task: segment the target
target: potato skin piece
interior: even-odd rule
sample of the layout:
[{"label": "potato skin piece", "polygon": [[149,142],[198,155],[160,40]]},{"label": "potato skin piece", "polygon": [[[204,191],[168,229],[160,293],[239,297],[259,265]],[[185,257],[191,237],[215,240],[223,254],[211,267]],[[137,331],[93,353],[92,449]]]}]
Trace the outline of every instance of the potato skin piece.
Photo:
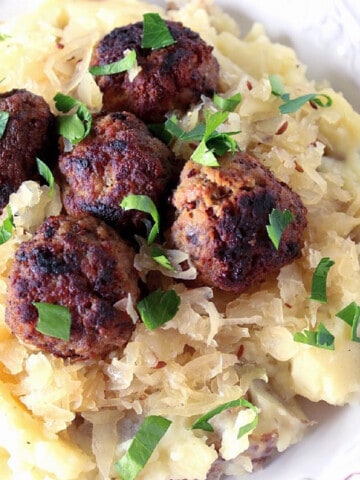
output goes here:
[{"label": "potato skin piece", "polygon": [[177,110],[184,112],[193,104],[199,102],[201,94],[212,96],[217,87],[219,68],[218,62],[212,53],[213,48],[205,43],[198,34],[178,22],[165,21],[176,43],[166,47],[154,50],[141,48],[141,44],[143,28],[143,23],[139,22],[115,29],[105,36],[94,49],[90,65],[105,65],[123,59],[125,50],[135,50],[138,64],[142,69],[132,81],[127,72],[112,75],[94,76],[103,94],[103,105],[105,110],[109,111],[128,110],[147,123],[163,122],[166,112]]},{"label": "potato skin piece", "polygon": [[49,106],[43,98],[24,89],[15,89],[8,92],[0,94],[0,111],[5,111],[9,113],[9,119],[4,134],[0,140],[0,213],[7,204],[11,193],[15,192],[20,186],[23,181],[31,179],[40,180],[36,162],[36,157],[47,163],[52,163],[57,152],[57,139],[55,117],[50,111]]},{"label": "potato skin piece", "polygon": [[61,186],[63,204],[68,214],[78,217],[90,214],[102,219],[128,237],[135,233],[147,235],[143,220],[147,216],[140,211],[130,210],[126,211],[120,207],[121,200],[129,194],[148,195],[158,207],[165,194],[168,186],[174,174],[173,156],[170,150],[159,140],[152,135],[144,123],[129,112],[116,112],[94,116],[92,129],[89,135],[70,152],[62,153],[59,159],[59,182]]},{"label": "potato skin piece", "polygon": [[[139,296],[138,275],[133,266],[134,251],[106,224],[92,217],[76,220],[70,217],[62,215],[47,218],[30,240],[21,244],[16,253],[9,277],[6,311],[6,322],[14,333],[25,342],[60,357],[68,357],[76,360],[103,357],[113,349],[123,348],[129,340],[134,327],[133,322],[127,314],[114,308],[114,303],[130,294],[135,303]],[[64,306],[70,309],[72,320],[70,340],[66,341],[45,335],[36,330],[38,312],[31,302],[46,302]]]},{"label": "potato skin piece", "polygon": [[[284,183],[278,181],[272,173],[257,159],[249,154],[236,152],[234,156],[228,155],[221,159],[219,168],[204,167],[189,160],[182,171],[180,182],[173,196],[173,204],[176,209],[176,218],[168,234],[168,239],[171,244],[189,254],[198,271],[197,283],[213,286],[225,291],[240,293],[248,288],[265,280],[268,274],[274,273],[300,255],[302,246],[302,234],[307,224],[305,208],[299,196]],[[289,209],[295,218],[283,233],[278,251],[274,247],[267,234],[266,226],[269,222],[269,215],[274,208],[281,210]]]}]

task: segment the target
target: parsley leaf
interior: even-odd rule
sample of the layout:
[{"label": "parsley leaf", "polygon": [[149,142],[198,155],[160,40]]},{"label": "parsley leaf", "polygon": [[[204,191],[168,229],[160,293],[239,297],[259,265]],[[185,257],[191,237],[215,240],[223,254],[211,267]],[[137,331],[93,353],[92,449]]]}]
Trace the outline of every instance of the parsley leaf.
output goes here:
[{"label": "parsley leaf", "polygon": [[136,61],[136,54],[135,50],[131,50],[124,54],[126,55],[120,60],[106,65],[101,65],[93,66],[89,68],[89,72],[93,75],[111,75],[124,72],[130,70],[134,65]]},{"label": "parsley leaf", "polygon": [[317,331],[306,330],[306,329],[302,332],[296,332],[293,338],[295,342],[307,344],[313,346],[330,350],[335,350],[334,342],[335,338],[326,328],[322,323],[320,323]]},{"label": "parsley leaf", "polygon": [[[295,112],[308,102],[313,102],[317,105],[321,107],[329,107],[332,105],[332,101],[331,97],[325,94],[320,93],[313,93],[307,94],[297,97],[293,99],[290,99],[290,94],[286,92],[285,88],[279,76],[275,74],[271,74],[273,75],[269,75],[269,79],[273,95],[279,96],[284,103],[278,107],[281,114],[291,113]],[[322,100],[324,97],[325,101]]]},{"label": "parsley leaf", "polygon": [[139,302],[137,305],[141,318],[146,327],[151,330],[154,330],[173,318],[176,314],[180,305],[180,298],[174,290],[168,290],[164,291],[160,289],[157,289]]},{"label": "parsley leaf", "polygon": [[175,271],[174,267],[173,266],[163,250],[159,247],[154,245],[155,246],[152,246],[150,254],[152,259],[165,268],[171,271]]},{"label": "parsley leaf", "polygon": [[250,402],[243,398],[237,400],[231,401],[220,405],[202,416],[192,425],[191,429],[201,429],[205,431],[214,432],[214,430],[212,426],[209,422],[210,419],[227,409],[235,407],[243,407],[248,408],[255,412],[256,415],[253,421],[245,425],[240,428],[238,433],[237,438],[239,438],[253,430],[257,426],[258,420],[258,411],[256,407]]},{"label": "parsley leaf", "polygon": [[268,235],[274,246],[278,250],[282,236],[286,228],[291,222],[294,218],[293,214],[288,210],[281,211],[275,208],[269,215],[269,223],[266,227]]},{"label": "parsley leaf", "polygon": [[54,184],[54,178],[53,174],[48,166],[42,161],[38,158],[36,158],[36,159],[38,170],[40,174],[47,182],[49,186],[49,192],[48,194],[50,198],[53,196]]},{"label": "parsley leaf", "polygon": [[165,22],[158,13],[147,13],[143,15],[143,33],[141,46],[144,48],[150,48],[153,50],[158,49],[169,46],[176,43]]},{"label": "parsley leaf", "polygon": [[212,114],[208,111],[205,114],[205,123],[201,122],[188,132],[181,129],[178,124],[177,118],[174,114],[164,123],[162,128],[158,125],[154,128],[158,135],[169,143],[175,138],[185,142],[200,142],[192,154],[191,159],[195,162],[205,166],[218,167],[219,165],[216,155],[220,156],[230,151],[232,154],[239,149],[237,143],[231,136],[239,132],[233,132],[219,133],[216,129],[227,120],[230,112],[226,111],[219,111]]},{"label": "parsley leaf", "polygon": [[[332,101],[331,97],[325,94],[319,94],[311,93],[289,100],[280,106],[279,109],[282,114],[291,113],[295,112],[308,102],[315,102],[318,106],[323,107],[329,107],[332,105]],[[325,102],[322,101],[322,98],[325,98]]]},{"label": "parsley leaf", "polygon": [[36,308],[38,310],[39,318],[36,328],[37,331],[45,335],[68,341],[70,337],[71,321],[71,315],[69,309],[66,307],[54,304],[43,302],[33,302],[33,304]]},{"label": "parsley leaf", "polygon": [[[233,154],[238,147],[235,141],[230,136],[239,132],[220,133],[216,131],[217,127],[224,123],[227,119],[229,115],[229,112],[219,111],[212,114],[208,111],[205,114],[205,130],[202,138],[198,146],[192,154],[191,159],[195,162],[207,166],[216,167],[220,165],[215,155],[222,155],[228,151],[229,151]],[[199,127],[197,133],[201,133]]]},{"label": "parsley leaf", "polygon": [[119,206],[125,210],[132,210],[130,209],[138,210],[150,214],[154,222],[154,224],[149,233],[148,238],[148,244],[153,243],[155,239],[159,232],[160,219],[158,211],[154,203],[151,198],[146,195],[129,194],[124,198]]},{"label": "parsley leaf", "polygon": [[13,233],[13,229],[15,225],[14,223],[12,211],[10,206],[8,204],[7,209],[8,216],[4,220],[1,226],[0,227],[0,245],[4,244],[5,243],[11,238]]},{"label": "parsley leaf", "polygon": [[0,139],[2,138],[5,132],[8,121],[10,116],[9,112],[4,111],[0,111]]},{"label": "parsley leaf", "polygon": [[353,341],[360,342],[360,336],[357,335],[360,316],[360,306],[355,302],[351,302],[350,304],[336,314],[337,317],[345,321],[351,328],[351,340]]},{"label": "parsley leaf", "polygon": [[115,463],[115,467],[122,480],[135,480],[139,473],[145,466],[156,447],[170,426],[172,422],[161,416],[147,416],[138,430],[129,447],[129,448],[123,457]]},{"label": "parsley leaf", "polygon": [[75,145],[81,141],[90,133],[92,121],[92,117],[86,106],[81,102],[70,96],[65,95],[61,93],[57,93],[54,98],[56,107],[60,112],[67,113],[72,109],[76,109],[74,113],[72,114],[60,116],[57,118],[58,124],[58,132],[72,144]]},{"label": "parsley leaf", "polygon": [[224,111],[233,112],[237,107],[240,103],[242,99],[241,93],[234,94],[233,96],[226,98],[222,97],[216,93],[215,93],[213,97],[213,103],[220,109]]},{"label": "parsley leaf", "polygon": [[318,301],[322,303],[327,303],[326,286],[327,276],[330,268],[336,263],[328,257],[325,257],[320,260],[313,274],[312,281],[311,295],[310,299]]}]

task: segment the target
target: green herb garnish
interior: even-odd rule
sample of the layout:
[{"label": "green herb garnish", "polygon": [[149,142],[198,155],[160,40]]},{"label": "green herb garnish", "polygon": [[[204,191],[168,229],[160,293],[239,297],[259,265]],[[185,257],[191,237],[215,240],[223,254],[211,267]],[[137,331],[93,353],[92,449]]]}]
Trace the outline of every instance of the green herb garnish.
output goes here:
[{"label": "green herb garnish", "polygon": [[269,215],[269,223],[266,227],[267,231],[269,237],[276,249],[280,248],[279,247],[282,236],[286,228],[291,222],[294,218],[293,214],[288,210],[282,211],[274,208]]},{"label": "green herb garnish", "polygon": [[215,167],[219,166],[219,163],[215,155],[220,155],[220,156],[229,151],[233,154],[238,147],[235,141],[230,136],[239,132],[220,133],[216,131],[217,127],[226,121],[229,115],[229,112],[218,111],[213,114],[209,112],[205,112],[205,130],[202,138],[198,146],[192,154],[191,159],[195,162],[206,166]]},{"label": "green herb garnish", "polygon": [[0,139],[2,138],[5,132],[8,121],[10,116],[9,112],[4,111],[0,111]]},{"label": "green herb garnish", "polygon": [[135,50],[130,50],[121,60],[105,65],[93,66],[89,68],[89,72],[93,75],[111,75],[124,72],[130,70],[134,65],[136,61],[136,54]]},{"label": "green herb garnish", "polygon": [[0,41],[3,41],[9,38],[11,38],[11,35],[2,33],[0,33]]},{"label": "green herb garnish", "polygon": [[228,118],[230,112],[226,111],[219,111],[212,114],[208,111],[205,114],[206,121],[199,124],[188,132],[181,129],[178,124],[177,118],[174,114],[164,123],[162,129],[159,125],[155,126],[157,134],[159,135],[169,143],[175,138],[185,142],[200,142],[190,157],[195,162],[206,166],[215,167],[220,166],[215,155],[220,156],[228,152],[234,153],[238,148],[237,144],[231,136],[240,132],[219,133],[216,129]]},{"label": "green herb garnish", "polygon": [[130,210],[132,209],[141,211],[150,215],[153,219],[154,223],[148,235],[148,244],[153,243],[155,239],[159,232],[160,219],[158,211],[154,203],[151,198],[145,195],[141,195],[129,194],[124,198],[119,206],[125,210]]},{"label": "green herb garnish", "polygon": [[144,420],[132,441],[129,448],[124,456],[115,463],[115,467],[122,480],[135,480],[139,473],[145,466],[161,439],[167,431],[172,422],[161,416],[148,416]]},{"label": "green herb garnish", "polygon": [[169,46],[176,43],[165,22],[158,13],[147,13],[143,15],[143,33],[141,46],[144,48],[150,48],[154,50]]},{"label": "green herb garnish", "polygon": [[287,101],[290,99],[290,95],[287,93],[280,77],[279,76],[275,74],[271,74],[270,76],[269,74],[269,79],[271,87],[271,90],[274,95],[277,96],[281,97],[283,101]]},{"label": "green herb garnish", "polygon": [[175,271],[175,270],[165,253],[165,252],[158,246],[153,245],[151,249],[150,254],[152,259],[165,268],[171,271]]},{"label": "green herb garnish", "polygon": [[357,333],[358,332],[358,328],[360,316],[360,306],[355,302],[351,302],[350,304],[336,314],[337,317],[345,321],[351,328],[351,340],[353,341],[360,342],[360,338]]},{"label": "green herb garnish", "polygon": [[228,98],[221,97],[221,96],[215,93],[213,97],[213,103],[220,109],[224,111],[233,112],[237,107],[240,103],[242,99],[241,93],[234,94],[234,95]]},{"label": "green herb garnish", "polygon": [[326,285],[327,277],[330,268],[336,263],[328,257],[325,257],[320,260],[313,274],[312,281],[311,295],[310,299],[318,301],[322,303],[327,303]]},{"label": "green herb garnish", "polygon": [[308,102],[312,102],[321,107],[329,107],[332,105],[332,101],[331,97],[325,94],[319,93],[313,93],[307,94],[297,97],[293,99],[290,99],[290,94],[286,92],[285,88],[279,76],[274,74],[273,75],[269,75],[269,79],[273,95],[279,96],[284,103],[278,107],[281,114],[291,113],[295,112]]},{"label": "green herb garnish", "polygon": [[227,409],[235,407],[243,407],[248,408],[255,412],[256,415],[253,421],[245,425],[240,428],[238,433],[237,438],[239,438],[253,430],[257,426],[258,420],[258,411],[256,407],[251,403],[244,398],[232,401],[223,404],[210,411],[202,416],[192,425],[191,429],[201,429],[205,431],[214,432],[214,428],[212,426],[209,422],[210,419]]},{"label": "green herb garnish", "polygon": [[[288,101],[281,105],[280,105],[279,109],[282,114],[291,113],[295,112],[308,102],[313,102],[321,107],[329,107],[332,105],[332,101],[331,97],[325,94],[317,94],[307,94]],[[324,98],[325,102],[321,99]]]},{"label": "green herb garnish", "polygon": [[68,341],[70,337],[71,321],[71,315],[69,309],[66,307],[54,304],[43,302],[33,302],[33,305],[38,309],[39,319],[36,328],[37,331],[45,335]]},{"label": "green herb garnish", "polygon": [[86,106],[81,102],[72,97],[59,93],[54,97],[56,107],[60,112],[67,113],[74,109],[76,109],[73,114],[60,116],[57,118],[58,122],[58,132],[72,144],[75,145],[81,141],[90,133],[92,121],[92,117]]},{"label": "green herb garnish", "polygon": [[10,206],[8,204],[7,209],[8,216],[4,220],[1,226],[0,227],[0,245],[4,244],[5,243],[11,238],[13,233],[13,229],[15,225],[14,223],[12,211]]},{"label": "green herb garnish", "polygon": [[176,314],[180,305],[180,298],[174,290],[168,290],[164,291],[160,289],[157,289],[139,302],[137,305],[141,318],[146,327],[151,330],[154,330],[173,318]]},{"label": "green herb garnish", "polygon": [[49,195],[50,199],[53,195],[54,185],[54,178],[53,174],[48,166],[42,161],[38,158],[36,158],[37,165],[38,169],[40,175],[45,179],[49,186]]},{"label": "green herb garnish", "polygon": [[326,349],[331,350],[335,350],[334,342],[335,338],[326,328],[322,323],[320,323],[317,331],[306,330],[306,329],[302,332],[296,332],[293,338],[295,342],[303,343],[308,345]]}]

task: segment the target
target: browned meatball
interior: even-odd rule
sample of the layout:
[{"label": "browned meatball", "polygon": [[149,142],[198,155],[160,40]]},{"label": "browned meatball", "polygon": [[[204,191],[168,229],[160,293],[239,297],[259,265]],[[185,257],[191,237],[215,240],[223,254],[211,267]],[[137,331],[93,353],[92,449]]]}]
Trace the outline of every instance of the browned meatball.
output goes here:
[{"label": "browned meatball", "polygon": [[[9,279],[6,312],[6,321],[13,332],[25,342],[58,356],[82,359],[102,357],[115,348],[121,348],[128,342],[134,327],[133,322],[126,313],[115,308],[114,303],[130,295],[135,303],[139,295],[138,276],[133,266],[134,251],[106,224],[92,217],[75,220],[69,216],[48,217],[38,229],[30,241],[22,243],[16,253]],[[69,342],[37,332],[38,312],[31,302],[44,302],[69,307],[72,320]]]},{"label": "browned meatball", "polygon": [[218,79],[219,65],[212,53],[213,48],[205,43],[196,33],[177,22],[167,21],[167,25],[176,43],[170,46],[154,50],[141,48],[143,23],[140,22],[113,30],[101,40],[95,49],[91,61],[91,66],[108,64],[122,59],[126,50],[136,50],[138,66],[142,69],[132,81],[127,72],[113,75],[97,76],[96,80],[103,94],[104,109],[109,111],[126,110],[131,111],[146,122],[161,122],[167,112],[175,110],[186,111],[190,105],[199,101],[201,94],[212,95],[216,88]]},{"label": "browned meatball", "polygon": [[29,179],[38,179],[36,157],[48,162],[56,150],[57,141],[56,139],[55,118],[50,111],[47,103],[43,98],[23,89],[16,89],[0,95],[0,111],[5,111],[9,113],[9,119],[4,134],[0,140],[0,213],[8,202],[10,194],[18,189],[22,182]]},{"label": "browned meatball", "polygon": [[160,141],[151,135],[145,124],[130,113],[124,112],[107,114],[95,117],[90,135],[81,142],[71,152],[60,154],[59,167],[63,176],[60,180],[63,192],[63,203],[68,213],[75,216],[90,214],[101,218],[113,226],[122,230],[124,234],[135,231],[140,232],[145,228],[142,220],[146,217],[142,212],[133,210],[125,211],[119,205],[124,197],[130,194],[148,195],[157,205],[164,193],[172,174],[172,152]]},{"label": "browned meatball", "polygon": [[[302,244],[301,237],[306,224],[306,210],[299,197],[287,185],[276,180],[273,174],[257,159],[247,154],[237,152],[233,158],[229,155],[222,158],[220,168],[205,167],[190,161],[185,166],[181,176],[181,180],[172,200],[177,210],[177,217],[170,231],[169,238],[176,247],[188,253],[198,270],[199,282],[228,291],[239,293],[247,288],[264,280],[269,273],[275,272],[299,255]],[[266,226],[269,222],[269,215],[274,208],[282,211],[288,208],[295,218],[285,230],[280,243],[279,250],[275,249],[268,236]]]}]

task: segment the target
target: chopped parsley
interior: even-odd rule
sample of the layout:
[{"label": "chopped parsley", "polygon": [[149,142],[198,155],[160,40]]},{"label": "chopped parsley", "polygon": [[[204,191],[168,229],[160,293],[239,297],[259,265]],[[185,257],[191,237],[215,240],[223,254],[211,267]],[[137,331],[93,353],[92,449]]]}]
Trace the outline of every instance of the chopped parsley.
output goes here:
[{"label": "chopped parsley", "polygon": [[283,102],[283,104],[279,106],[280,113],[284,114],[288,113],[292,113],[298,110],[308,102],[313,103],[321,107],[329,107],[332,105],[332,101],[331,97],[325,94],[321,93],[313,93],[307,94],[297,97],[293,99],[290,99],[290,94],[286,92],[285,88],[279,76],[272,73],[269,77],[270,84],[273,94],[280,97]]},{"label": "chopped parsley", "polygon": [[160,265],[167,269],[171,271],[175,271],[174,267],[173,266],[163,250],[163,249],[156,245],[152,245],[150,253],[152,259]]},{"label": "chopped parsley", "polygon": [[115,467],[118,474],[122,480],[135,480],[139,473],[145,466],[158,444],[169,428],[172,422],[161,416],[147,416],[140,426],[127,451],[123,457],[115,463]]},{"label": "chopped parsley", "polygon": [[229,112],[233,112],[237,107],[240,103],[242,99],[241,93],[234,94],[233,96],[226,98],[222,97],[216,93],[215,93],[213,97],[213,101],[214,105],[218,107],[221,110]]},{"label": "chopped parsley", "polygon": [[147,213],[151,216],[154,223],[148,235],[148,244],[153,243],[156,237],[159,233],[160,218],[156,206],[151,198],[147,195],[143,195],[129,194],[124,198],[119,206],[125,210],[138,210]]},{"label": "chopped parsley", "polygon": [[345,321],[351,328],[351,340],[353,341],[360,342],[360,336],[358,336],[358,330],[360,315],[360,306],[356,302],[352,302],[336,314],[337,317]]},{"label": "chopped parsley", "polygon": [[165,22],[158,13],[147,13],[143,15],[143,32],[141,46],[144,48],[149,48],[153,50],[158,49],[172,45],[176,42],[171,33]]},{"label": "chopped parsley", "polygon": [[218,167],[219,163],[216,156],[220,156],[230,151],[232,154],[239,149],[237,143],[231,136],[237,134],[238,132],[219,133],[216,129],[227,120],[230,112],[226,111],[218,111],[212,114],[208,110],[205,114],[205,123],[201,122],[193,129],[187,133],[178,126],[177,118],[174,116],[170,117],[165,123],[162,135],[166,135],[172,139],[177,138],[182,141],[189,142],[200,142],[192,154],[191,159],[195,162],[205,166]]},{"label": "chopped parsley", "polygon": [[111,75],[128,71],[135,65],[136,59],[136,54],[135,50],[131,50],[124,54],[126,55],[120,60],[109,64],[103,65],[93,66],[89,68],[89,72],[93,75]]},{"label": "chopped parsley", "polygon": [[326,285],[327,281],[327,276],[330,268],[336,263],[328,257],[325,257],[320,260],[313,274],[312,281],[311,294],[310,298],[313,300],[318,301],[322,303],[326,303],[327,301]]},{"label": "chopped parsley", "polygon": [[293,214],[288,210],[282,211],[274,208],[269,215],[269,223],[266,227],[268,235],[274,246],[278,250],[282,236],[287,226],[291,223],[294,218]]},{"label": "chopped parsley", "polygon": [[48,166],[42,161],[38,158],[36,158],[37,165],[38,169],[40,175],[45,179],[49,186],[49,195],[50,199],[53,195],[54,185],[54,178],[53,174]]},{"label": "chopped parsley", "polygon": [[45,335],[68,341],[70,337],[71,321],[71,315],[69,309],[66,307],[54,304],[43,302],[32,302],[38,311],[39,319],[36,328],[37,331]]},{"label": "chopped parsley", "polygon": [[308,330],[306,329],[302,332],[296,332],[293,338],[295,342],[302,343],[312,346],[330,350],[335,350],[334,342],[335,338],[327,329],[322,323],[320,323],[317,330]]},{"label": "chopped parsley", "polygon": [[58,123],[58,133],[68,140],[71,144],[76,145],[86,137],[90,133],[92,122],[92,117],[86,106],[81,102],[70,96],[65,95],[61,93],[57,93],[54,98],[56,107],[60,112],[67,113],[72,110],[76,110],[72,114],[59,116],[57,119]]},{"label": "chopped parsley", "polygon": [[255,412],[255,417],[253,421],[241,427],[238,432],[237,438],[240,438],[251,431],[257,426],[258,420],[258,411],[256,407],[250,402],[242,398],[237,400],[231,401],[220,405],[202,416],[192,425],[191,429],[201,429],[205,431],[214,432],[214,428],[212,426],[209,422],[210,419],[227,409],[237,407],[243,407],[248,408]]},{"label": "chopped parsley", "polygon": [[159,288],[141,300],[137,305],[142,321],[148,329],[153,330],[164,324],[175,316],[180,306],[180,298],[174,290],[168,290],[164,291]]},{"label": "chopped parsley", "polygon": [[0,139],[2,138],[5,132],[10,115],[9,112],[4,111],[0,111]]},{"label": "chopped parsley", "polygon": [[10,206],[8,204],[7,209],[8,216],[4,219],[4,220],[1,226],[0,227],[0,245],[4,244],[5,243],[11,238],[13,233],[14,223],[12,211]]}]

